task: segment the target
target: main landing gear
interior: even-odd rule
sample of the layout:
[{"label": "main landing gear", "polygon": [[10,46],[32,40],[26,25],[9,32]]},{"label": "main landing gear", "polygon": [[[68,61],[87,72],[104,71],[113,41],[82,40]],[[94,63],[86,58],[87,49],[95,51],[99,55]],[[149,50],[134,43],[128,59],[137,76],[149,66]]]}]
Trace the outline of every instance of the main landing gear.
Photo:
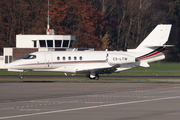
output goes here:
[{"label": "main landing gear", "polygon": [[93,75],[88,75],[89,79],[99,80],[97,79],[99,79],[99,75],[97,74]]}]

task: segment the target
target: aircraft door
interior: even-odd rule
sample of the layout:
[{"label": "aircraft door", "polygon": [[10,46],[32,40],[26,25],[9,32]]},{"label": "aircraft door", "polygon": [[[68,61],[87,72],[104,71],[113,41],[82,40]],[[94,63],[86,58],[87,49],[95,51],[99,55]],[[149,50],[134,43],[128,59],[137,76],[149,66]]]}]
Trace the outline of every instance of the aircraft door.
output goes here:
[{"label": "aircraft door", "polygon": [[52,68],[52,54],[48,54],[50,53],[46,54],[45,55],[45,68]]}]

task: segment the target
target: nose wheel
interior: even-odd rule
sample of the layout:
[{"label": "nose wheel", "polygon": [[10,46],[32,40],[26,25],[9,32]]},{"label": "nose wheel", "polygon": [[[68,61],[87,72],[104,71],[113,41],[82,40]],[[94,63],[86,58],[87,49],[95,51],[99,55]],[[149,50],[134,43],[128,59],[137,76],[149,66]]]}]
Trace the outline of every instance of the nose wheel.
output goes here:
[{"label": "nose wheel", "polygon": [[22,80],[24,77],[25,76],[20,75],[19,78],[20,79]]},{"label": "nose wheel", "polygon": [[22,80],[24,78],[23,73],[20,73],[19,78],[20,79]]}]

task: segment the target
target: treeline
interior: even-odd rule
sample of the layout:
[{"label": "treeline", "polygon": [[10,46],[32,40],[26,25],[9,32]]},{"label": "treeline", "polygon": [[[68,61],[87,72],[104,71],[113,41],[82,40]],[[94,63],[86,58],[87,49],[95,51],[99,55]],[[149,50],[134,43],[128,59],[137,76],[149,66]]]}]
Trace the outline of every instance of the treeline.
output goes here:
[{"label": "treeline", "polygon": [[[168,44],[172,44],[176,47],[171,48],[166,51],[167,61],[174,61],[178,62],[180,59],[180,42],[178,38],[180,37],[179,31],[180,25],[180,0],[50,0],[50,28],[55,30],[56,34],[69,34],[76,35],[76,39],[75,47],[84,48],[94,48],[97,50],[103,50],[107,49],[112,50],[124,50],[134,48],[136,48],[141,41],[148,35],[157,24],[171,24],[173,25]],[[48,0],[0,0],[0,53],[2,54],[3,47],[15,47],[15,39],[16,34],[45,34],[47,25],[47,16]]]}]

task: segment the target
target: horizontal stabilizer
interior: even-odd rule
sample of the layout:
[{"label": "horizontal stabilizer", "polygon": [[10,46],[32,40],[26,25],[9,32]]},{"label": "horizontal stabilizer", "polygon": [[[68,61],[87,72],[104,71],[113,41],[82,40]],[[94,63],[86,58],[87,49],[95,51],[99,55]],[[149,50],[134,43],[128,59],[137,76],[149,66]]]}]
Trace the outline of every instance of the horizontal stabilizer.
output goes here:
[{"label": "horizontal stabilizer", "polygon": [[153,45],[149,45],[144,47],[150,48],[154,48],[165,47],[173,47],[175,45],[164,45],[160,46],[156,45],[157,46]]}]

